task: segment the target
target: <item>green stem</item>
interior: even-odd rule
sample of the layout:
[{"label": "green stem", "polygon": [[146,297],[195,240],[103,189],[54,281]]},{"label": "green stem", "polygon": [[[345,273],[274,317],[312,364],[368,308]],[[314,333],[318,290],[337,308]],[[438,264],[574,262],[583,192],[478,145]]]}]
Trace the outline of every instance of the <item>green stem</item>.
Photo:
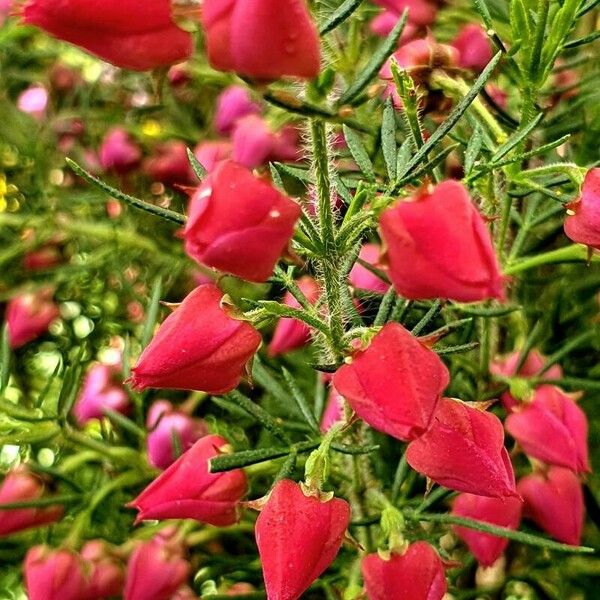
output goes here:
[{"label": "green stem", "polygon": [[589,260],[593,262],[600,260],[600,256],[596,254],[589,258],[588,253],[588,247],[577,244],[568,246],[523,259],[508,265],[504,270],[504,274],[509,275],[514,275],[543,265],[567,262],[581,262]]}]

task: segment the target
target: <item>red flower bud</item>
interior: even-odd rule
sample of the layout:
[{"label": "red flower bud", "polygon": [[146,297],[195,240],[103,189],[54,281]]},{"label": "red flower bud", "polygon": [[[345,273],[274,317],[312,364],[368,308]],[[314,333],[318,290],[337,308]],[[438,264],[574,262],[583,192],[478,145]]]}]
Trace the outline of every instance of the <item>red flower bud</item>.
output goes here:
[{"label": "red flower bud", "polygon": [[15,297],[8,303],[5,316],[8,329],[9,342],[12,349],[18,348],[44,334],[53,320],[59,316],[59,310],[52,300],[52,290],[45,289],[34,293],[26,293]]},{"label": "red flower bud", "polygon": [[197,145],[194,151],[194,155],[207,172],[212,172],[221,161],[230,159],[232,154],[232,145],[229,141],[219,140],[208,140]]},{"label": "red flower bud", "polygon": [[399,18],[406,8],[408,11],[408,22],[421,26],[431,25],[435,20],[437,12],[437,8],[434,2],[428,2],[425,0],[374,0],[374,3],[395,14]]},{"label": "red flower bud", "polygon": [[137,0],[103,0],[100,13],[98,5],[85,0],[27,0],[22,9],[22,15],[25,23],[39,27],[58,38],[79,46],[116,66],[136,70],[148,70],[182,61],[191,56],[193,49],[192,36],[175,25],[171,13],[171,2],[167,0],[151,0],[141,3]]},{"label": "red flower bud", "polygon": [[165,469],[177,459],[174,437],[178,439],[178,446],[184,452],[191,448],[196,441],[208,433],[206,426],[202,420],[194,418],[182,411],[174,409],[170,402],[163,400],[158,400],[150,407],[147,419],[147,426],[149,431],[147,438],[147,445],[148,457],[150,464],[160,469]]},{"label": "red flower bud", "polygon": [[162,324],[153,339],[143,352],[132,372],[130,380],[133,387],[140,390],[150,387],[195,390],[215,394],[225,393],[237,387],[248,363],[261,343],[260,334],[247,322],[233,318],[222,305],[223,293],[213,284],[205,284],[198,287],[185,298],[181,304]]},{"label": "red flower bud", "polygon": [[248,168],[255,168],[265,163],[272,152],[274,140],[274,135],[267,123],[263,118],[257,115],[248,115],[238,120],[235,126],[232,134],[233,152],[233,160],[239,164]]},{"label": "red flower bud", "polygon": [[136,523],[146,519],[193,519],[214,525],[223,526],[230,525],[236,522],[238,517],[238,504],[246,491],[247,485],[245,473],[240,469],[219,473],[209,473],[209,460],[219,455],[221,449],[227,445],[227,441],[220,436],[208,435],[199,440],[149,485],[141,493],[129,506],[136,507],[139,511]]},{"label": "red flower bud", "polygon": [[[378,293],[385,293],[389,288],[389,284],[384,281],[379,277],[358,262],[356,262],[350,271],[349,278],[350,284],[355,288],[366,290]],[[359,258],[365,262],[377,268],[381,249],[379,244],[367,243],[360,249]]]},{"label": "red flower bud", "polygon": [[436,354],[398,323],[387,323],[373,339],[368,347],[352,356],[351,363],[343,366],[334,374],[333,383],[338,392],[346,399],[356,414],[374,428],[403,441],[413,440],[424,433],[429,426],[440,396],[450,381],[448,370]]},{"label": "red flower bud", "polygon": [[159,535],[148,541],[140,544],[134,551],[128,560],[124,600],[170,600],[171,596],[186,582],[190,574],[190,566],[183,556],[183,550],[180,545]]},{"label": "red flower bud", "polygon": [[[46,525],[58,521],[63,515],[64,511],[61,505],[36,508],[27,508],[11,510],[0,510],[0,536],[4,536],[27,529]],[[40,499],[44,494],[44,481],[39,477],[31,473],[21,466],[7,474],[0,486],[0,505],[5,504]]]},{"label": "red flower bud", "polygon": [[56,550],[43,546],[34,546],[28,551],[23,564],[25,584],[29,600],[87,600],[87,587],[88,583],[84,575],[85,569],[83,561],[73,552],[66,550]]},{"label": "red flower bud", "polygon": [[231,70],[259,80],[272,80],[285,76],[290,76],[311,79],[318,75],[320,67],[320,53],[318,33],[304,0],[288,0],[283,3],[279,0],[204,0],[202,19],[206,35],[209,61],[214,68],[225,71]]},{"label": "red flower bud", "polygon": [[504,445],[504,434],[502,424],[495,415],[472,407],[460,401],[444,398],[438,404],[430,429],[421,437],[409,444],[407,451],[407,459],[410,466],[439,484],[450,489],[477,495],[494,497],[517,496],[513,468]]},{"label": "red flower bud", "polygon": [[[304,346],[310,341],[310,329],[305,323],[293,318],[286,317],[279,319],[271,342],[268,348],[268,352],[270,356],[275,356],[295,350]],[[320,295],[320,290],[316,281],[311,276],[303,276],[296,283],[307,299],[310,304],[315,304]],[[290,292],[286,292],[283,299],[283,304],[295,308],[300,308],[300,305],[296,299]]]},{"label": "red flower bud", "polygon": [[[518,529],[520,522],[523,503],[519,498],[493,498],[461,493],[454,501],[452,509],[453,515],[471,519],[514,530]],[[454,531],[467,545],[470,551],[481,565],[488,567],[495,563],[508,545],[509,540],[495,535],[480,532],[466,527],[454,526]]]},{"label": "red flower bud", "polygon": [[49,245],[25,254],[22,263],[24,269],[28,271],[41,271],[49,269],[56,266],[61,263],[61,254],[57,247]]},{"label": "red flower bud", "polygon": [[588,424],[586,415],[570,396],[557,387],[549,385],[543,385],[536,389],[533,400],[522,405],[506,418],[505,425],[506,431],[515,438],[526,454],[545,463],[565,467],[576,472],[590,472],[587,442]]},{"label": "red flower bud", "polygon": [[580,243],[596,249],[600,249],[600,168],[593,168],[588,171],[584,180],[579,199],[576,202],[570,203],[569,208],[570,213],[565,220],[564,229],[567,236],[576,243]]},{"label": "red flower bud", "polygon": [[481,215],[471,200],[465,187],[456,181],[446,181],[434,187],[431,193],[423,190],[408,200],[403,200],[383,212],[380,218],[381,233],[386,243],[390,278],[398,293],[408,299],[444,298],[464,302],[471,302],[494,298],[503,299],[503,281],[489,232]]},{"label": "red flower bud", "polygon": [[221,162],[205,179],[192,198],[189,209],[189,219],[185,229],[185,247],[188,254],[200,263],[254,282],[266,282],[290,240],[301,211],[299,206],[268,183],[255,177],[245,168],[232,162]]},{"label": "red flower bud", "polygon": [[227,135],[231,133],[235,125],[238,120],[249,115],[260,114],[260,106],[253,102],[246,88],[238,85],[232,85],[221,92],[217,100],[217,104],[216,113],[214,119],[214,126],[217,132],[221,135]]},{"label": "red flower bud", "polygon": [[581,540],[584,518],[584,502],[582,489],[577,475],[568,469],[553,466],[548,469],[547,473],[533,473],[519,480],[517,488],[525,502],[525,509],[524,516],[531,518],[540,528],[559,541],[573,545],[578,545]]},{"label": "red flower bud", "polygon": [[153,155],[144,161],[143,169],[154,181],[160,182],[166,185],[184,185],[194,183],[194,177],[187,154],[187,146],[182,142],[173,140],[159,145],[154,150]]},{"label": "red flower bud", "polygon": [[465,69],[471,69],[477,72],[483,71],[492,58],[493,54],[492,46],[486,33],[480,25],[476,24],[468,24],[462,27],[457,37],[451,42],[452,46],[458,50],[459,54],[459,66]]},{"label": "red flower bud", "polygon": [[81,557],[88,562],[88,568],[91,572],[86,595],[86,600],[100,600],[106,598],[119,596],[122,594],[124,585],[124,570],[123,566],[116,558],[112,556],[105,543],[99,539],[86,542],[81,551]]},{"label": "red flower bud", "polygon": [[369,554],[362,559],[361,567],[368,600],[441,600],[445,595],[447,587],[443,563],[434,548],[425,541],[417,541],[410,545],[404,554],[393,553],[388,561],[377,553]]},{"label": "red flower bud", "polygon": [[102,168],[106,171],[113,171],[120,174],[125,174],[135,169],[140,164],[141,158],[141,149],[132,139],[126,130],[117,127],[110,130],[105,136],[99,151],[99,157]]},{"label": "red flower bud", "polygon": [[264,575],[266,589],[269,600],[297,600],[333,561],[339,550],[350,518],[350,506],[345,500],[335,498],[325,501],[313,496],[306,496],[299,484],[289,480],[280,480],[274,487],[256,522],[256,538]]}]

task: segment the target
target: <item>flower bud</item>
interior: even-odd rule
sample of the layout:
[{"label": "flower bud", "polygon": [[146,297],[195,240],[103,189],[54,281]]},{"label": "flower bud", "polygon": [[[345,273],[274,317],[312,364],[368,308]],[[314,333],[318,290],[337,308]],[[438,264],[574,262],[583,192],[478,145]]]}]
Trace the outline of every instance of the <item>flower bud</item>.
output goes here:
[{"label": "flower bud", "polygon": [[506,431],[515,438],[526,454],[545,463],[565,467],[579,473],[590,471],[587,442],[588,426],[587,417],[571,396],[563,392],[560,388],[549,385],[542,385],[535,390],[532,401],[523,404],[507,417],[505,423]]},{"label": "flower bud", "polygon": [[100,540],[92,540],[85,543],[81,551],[81,558],[88,562],[88,569],[90,572],[90,578],[88,584],[86,600],[98,600],[120,596],[122,594],[124,585],[124,570],[123,566],[116,558],[112,556],[105,543]]},{"label": "flower bud", "polygon": [[326,405],[321,419],[320,428],[321,433],[325,433],[336,423],[344,420],[344,409],[343,405],[344,399],[337,391],[332,384],[329,389],[329,393]]},{"label": "flower bud", "polygon": [[219,140],[208,140],[197,145],[194,151],[194,155],[207,172],[213,171],[220,162],[231,158],[232,154],[232,145],[229,141]]},{"label": "flower bud", "polygon": [[139,147],[132,139],[126,130],[117,127],[110,130],[105,136],[99,151],[99,157],[102,168],[106,171],[113,171],[119,174],[125,174],[135,169],[140,164],[141,158],[141,151]]},{"label": "flower bud", "polygon": [[26,253],[23,258],[22,264],[24,269],[28,271],[41,271],[49,269],[58,265],[61,261],[61,254],[57,247],[52,245],[48,245],[36,250]]},{"label": "flower bud", "polygon": [[245,76],[260,80],[272,80],[287,76],[311,79],[318,75],[320,67],[320,52],[318,32],[304,0],[288,0],[283,3],[278,0],[204,0],[202,20],[207,40],[207,50],[210,63],[214,68],[224,71],[235,71]]},{"label": "flower bud", "polygon": [[[181,411],[174,409],[170,402],[163,400],[158,400],[150,407],[147,419],[147,426],[149,430],[147,441],[148,458],[151,465],[160,469],[165,469],[173,463],[178,457],[177,450],[184,452],[191,448],[196,441],[208,433],[206,426],[202,420],[196,419]],[[176,438],[178,448],[176,448],[174,438]]]},{"label": "flower bud", "polygon": [[104,418],[106,409],[127,415],[131,408],[129,396],[121,384],[122,379],[120,365],[95,364],[91,367],[86,376],[81,391],[74,407],[73,412],[79,424],[83,425],[90,420]]},{"label": "flower bud", "polygon": [[168,185],[183,185],[190,184],[194,182],[193,174],[187,154],[187,147],[185,143],[178,141],[170,141],[159,145],[153,150],[153,155],[145,160],[143,167],[145,172],[155,181]]},{"label": "flower bud", "polygon": [[86,0],[26,0],[22,10],[23,21],[27,24],[37,26],[57,38],[76,45],[116,66],[141,71],[169,65],[186,59],[191,56],[193,49],[192,36],[175,25],[171,13],[171,2],[167,0],[149,0],[140,4],[139,0],[103,0],[100,15],[97,5]]},{"label": "flower bud", "polygon": [[[489,524],[514,530],[518,529],[520,522],[523,503],[519,498],[493,498],[464,493],[457,496],[454,501],[451,514],[457,516],[484,522]],[[459,526],[454,526],[454,531],[467,545],[470,551],[481,565],[488,567],[493,565],[502,554],[508,545],[509,540],[505,538]]]},{"label": "flower bud", "polygon": [[235,125],[238,120],[249,115],[255,115],[260,113],[260,109],[259,105],[252,101],[246,88],[238,85],[232,85],[222,91],[217,100],[217,106],[214,121],[215,130],[221,135],[229,135],[233,130]]},{"label": "flower bud", "polygon": [[427,299],[436,298],[449,299],[461,302],[472,302],[495,298],[504,299],[503,281],[489,231],[481,215],[473,203],[465,187],[456,181],[446,181],[433,188],[431,192],[423,189],[408,200],[402,200],[383,212],[380,218],[381,233],[386,244],[390,279],[398,293],[408,299]]},{"label": "flower bud", "polygon": [[184,235],[186,252],[200,263],[253,282],[265,282],[271,275],[274,267],[286,248],[293,234],[295,224],[302,212],[298,205],[267,182],[254,177],[250,171],[233,162],[222,162],[205,179],[190,201],[189,216]]},{"label": "flower bud", "polygon": [[[64,510],[61,505],[44,507],[0,510],[0,537],[31,528],[46,525],[57,521],[62,518]],[[43,479],[31,473],[25,467],[17,467],[6,475],[0,486],[0,505],[40,499],[44,494],[45,486]]]},{"label": "flower bud", "polygon": [[476,24],[466,24],[461,29],[457,37],[450,44],[459,51],[459,58],[458,62],[459,66],[465,69],[471,69],[477,72],[481,72],[487,65],[493,57],[493,52],[491,44],[486,33],[480,25]]},{"label": "flower bud", "polygon": [[416,470],[442,486],[458,491],[484,496],[496,497],[517,496],[513,468],[504,444],[504,434],[502,424],[495,415],[472,407],[460,401],[444,398],[439,403],[430,428],[425,434],[410,443],[407,450],[408,464]]},{"label": "flower bud", "polygon": [[372,340],[367,348],[354,354],[349,364],[343,365],[335,374],[332,381],[336,389],[349,403],[358,416],[374,428],[403,441],[410,441],[423,434],[429,427],[441,394],[449,382],[448,370],[437,355],[398,323],[387,323]]},{"label": "flower bud", "polygon": [[209,461],[220,454],[221,449],[227,445],[227,441],[220,436],[208,435],[199,440],[160,475],[129,505],[138,509],[139,513],[135,523],[148,519],[192,519],[218,526],[232,525],[238,518],[238,505],[247,488],[246,476],[241,469],[237,469],[220,473],[211,473]]},{"label": "flower bud", "polygon": [[424,541],[418,541],[411,544],[403,554],[392,553],[388,560],[376,553],[369,554],[362,559],[361,567],[368,600],[399,600],[403,599],[418,600],[441,600],[446,592],[447,586],[443,563],[434,548],[428,543]]},{"label": "flower bud", "polygon": [[518,481],[517,489],[525,501],[524,516],[532,519],[540,528],[559,541],[573,545],[578,545],[581,541],[584,519],[584,502],[581,484],[576,474],[569,470],[561,467],[551,466],[546,473],[535,472],[522,478]]},{"label": "flower bud", "polygon": [[437,8],[434,2],[428,2],[425,0],[374,0],[374,3],[391,12],[399,18],[405,10],[408,10],[408,21],[413,24],[420,26],[427,26],[434,23],[437,13]]},{"label": "flower bud", "polygon": [[[275,356],[289,352],[305,346],[310,340],[310,329],[305,323],[296,319],[288,317],[284,317],[279,319],[275,329],[273,337],[268,348],[268,352],[270,356]],[[311,276],[305,276],[296,281],[296,283],[310,304],[315,304],[320,296],[320,290],[316,281]],[[301,308],[301,306],[294,296],[288,291],[284,296],[283,300],[283,304],[294,308]]]},{"label": "flower bud", "polygon": [[22,91],[17,100],[17,109],[30,115],[35,119],[42,121],[45,116],[49,97],[47,89],[41,85],[33,85]]},{"label": "flower bud", "polygon": [[260,334],[247,322],[230,316],[227,307],[222,305],[223,293],[213,284],[206,284],[198,287],[186,297],[183,301],[163,323],[140,357],[136,366],[132,369],[131,384],[137,391],[151,387],[160,388],[196,390],[214,394],[226,393],[237,387],[248,363],[261,343]]},{"label": "flower bud", "polygon": [[51,322],[59,316],[59,309],[52,300],[53,290],[44,289],[36,292],[25,293],[10,300],[7,306],[5,315],[8,331],[10,348],[16,349],[46,333]]},{"label": "flower bud", "polygon": [[180,545],[159,535],[139,545],[130,556],[127,566],[124,600],[169,600],[174,593],[186,582],[190,574],[190,566],[183,554],[183,550]]},{"label": "flower bud", "polygon": [[297,600],[334,560],[342,543],[344,535],[350,519],[350,506],[346,501],[336,498],[324,501],[317,497],[305,495],[300,485],[290,480],[283,479],[276,483],[256,522],[256,540],[262,565],[267,597],[273,600]]},{"label": "flower bud", "polygon": [[580,243],[596,249],[600,249],[600,168],[594,168],[587,171],[578,200],[569,204],[569,216],[565,218],[564,229],[567,236],[576,243]]},{"label": "flower bud", "polygon": [[233,160],[244,167],[251,168],[257,167],[265,163],[272,152],[274,136],[268,125],[264,119],[257,115],[249,115],[238,120],[234,127],[232,135],[233,151]]},{"label": "flower bud", "polygon": [[[352,268],[349,275],[349,282],[354,288],[385,294],[389,288],[389,284],[384,281],[379,277],[358,262],[356,262]],[[379,244],[369,243],[365,243],[361,249],[358,257],[365,262],[377,268],[381,249]]]},{"label": "flower bud", "polygon": [[29,600],[86,600],[88,583],[84,575],[85,569],[83,561],[74,553],[65,549],[59,550],[52,549],[46,546],[34,546],[28,551],[23,564],[25,585]]}]

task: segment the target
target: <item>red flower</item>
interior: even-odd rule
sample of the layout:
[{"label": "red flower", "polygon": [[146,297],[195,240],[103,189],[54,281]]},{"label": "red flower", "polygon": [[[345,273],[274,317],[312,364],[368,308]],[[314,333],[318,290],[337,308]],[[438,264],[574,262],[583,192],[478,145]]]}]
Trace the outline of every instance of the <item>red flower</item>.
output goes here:
[{"label": "red flower", "polygon": [[87,0],[27,0],[22,10],[23,19],[25,23],[39,27],[54,36],[81,47],[95,55],[119,67],[137,70],[147,70],[179,62],[190,57],[193,50],[192,36],[175,25],[171,13],[171,2],[167,0],[148,0],[142,3],[137,0],[104,0],[101,4],[91,3]]},{"label": "red flower", "polygon": [[34,546],[28,551],[23,564],[25,584],[29,600],[88,600],[87,587],[88,583],[85,577],[85,566],[80,557],[68,550],[55,550],[45,546]]},{"label": "red flower", "polygon": [[[275,356],[295,350],[304,346],[310,341],[310,329],[305,323],[294,318],[284,317],[279,320],[275,329],[273,337],[268,348],[268,352],[270,356]],[[316,303],[320,295],[320,290],[316,281],[311,276],[303,276],[296,283],[307,299],[312,304]],[[283,304],[295,308],[300,308],[300,305],[296,299],[290,292],[287,291],[283,299]]]},{"label": "red flower", "polygon": [[593,168],[588,171],[584,180],[579,199],[568,206],[570,213],[565,220],[564,227],[565,232],[568,237],[575,242],[583,244],[596,249],[600,249],[600,168]]},{"label": "red flower", "polygon": [[106,171],[113,171],[120,174],[125,174],[137,168],[141,161],[142,153],[138,144],[134,141],[126,130],[117,127],[110,130],[104,138],[99,151],[99,157],[102,168]]},{"label": "red flower", "polygon": [[288,0],[284,2],[277,0],[204,0],[202,19],[207,39],[207,50],[210,63],[214,68],[224,71],[233,71],[260,80],[272,80],[285,76],[290,76],[311,79],[318,75],[320,67],[320,53],[318,33],[304,0]]},{"label": "red flower", "polygon": [[408,21],[416,25],[423,26],[431,25],[435,20],[437,12],[437,7],[435,2],[428,2],[425,0],[374,0],[374,3],[391,12],[399,19],[405,9],[408,9]]},{"label": "red flower", "polygon": [[247,364],[261,344],[260,334],[247,322],[233,318],[222,305],[223,293],[213,284],[205,284],[198,287],[186,297],[179,307],[164,321],[153,339],[143,352],[132,372],[131,383],[134,388],[140,390],[150,387],[195,390],[215,394],[225,393],[235,388],[239,383]]},{"label": "red flower", "polygon": [[484,29],[479,24],[468,24],[462,27],[457,37],[451,42],[452,46],[458,50],[459,54],[459,66],[465,69],[471,69],[477,72],[483,71],[493,56],[493,50],[488,37]]},{"label": "red flower", "polygon": [[489,232],[481,215],[471,200],[463,185],[455,181],[446,181],[434,187],[431,193],[423,190],[408,200],[404,200],[383,212],[380,218],[382,235],[386,243],[390,277],[397,292],[408,299],[444,298],[464,302],[471,302],[494,298],[503,299],[503,281]]},{"label": "red flower", "polygon": [[531,518],[540,528],[559,541],[573,545],[578,545],[581,540],[584,518],[584,502],[582,489],[577,475],[568,469],[553,466],[545,473],[533,473],[520,479],[517,486],[518,491],[525,501],[525,509],[524,516]]},{"label": "red flower", "polygon": [[[25,508],[12,510],[0,510],[0,537],[34,527],[46,525],[58,521],[63,515],[64,511],[62,505],[34,508]],[[5,504],[40,499],[44,494],[45,486],[43,480],[22,467],[18,467],[7,474],[0,486],[0,505]]]},{"label": "red flower", "polygon": [[188,254],[200,263],[254,282],[264,282],[272,273],[273,269],[293,235],[294,226],[302,211],[299,206],[268,183],[253,176],[249,170],[235,163],[227,161],[219,164],[206,178],[191,199],[189,211],[190,215],[185,230],[185,247]]},{"label": "red flower", "polygon": [[[474,495],[465,493],[457,496],[453,503],[452,514],[458,516],[471,519],[514,530],[518,529],[520,522],[523,503],[519,498],[493,498]],[[466,527],[454,526],[454,531],[466,544],[479,563],[486,567],[493,565],[507,547],[510,540],[494,535],[480,532]]]},{"label": "red flower", "polygon": [[139,512],[136,522],[148,519],[193,519],[214,525],[222,526],[231,525],[238,520],[238,505],[247,488],[246,476],[240,469],[219,473],[210,473],[209,466],[210,459],[220,454],[220,449],[227,445],[227,441],[220,436],[208,435],[198,441],[149,485],[141,493],[129,506],[137,508]]},{"label": "red flower", "polygon": [[343,366],[334,374],[333,383],[336,389],[348,402],[357,415],[374,428],[403,441],[413,440],[427,430],[441,394],[449,382],[448,370],[436,354],[398,323],[387,323],[373,339],[368,347],[352,356],[351,363]]},{"label": "red flower", "polygon": [[122,564],[115,558],[110,553],[105,543],[100,540],[92,540],[85,543],[81,551],[81,556],[88,564],[88,569],[90,572],[90,580],[88,584],[86,600],[99,600],[104,598],[121,596],[124,584],[124,569]]},{"label": "red flower", "polygon": [[174,593],[186,582],[190,574],[190,566],[183,556],[183,550],[180,545],[159,535],[148,541],[141,543],[134,551],[128,560],[124,600],[169,600]]},{"label": "red flower", "polygon": [[443,563],[435,550],[429,543],[422,541],[417,541],[409,546],[404,554],[393,553],[388,561],[377,553],[369,554],[362,559],[361,567],[368,600],[441,600],[446,593],[447,587]]},{"label": "red flower", "polygon": [[166,185],[173,185],[177,184],[182,185],[190,184],[195,182],[194,176],[189,161],[187,154],[187,146],[183,142],[172,140],[156,146],[153,152],[153,155],[144,161],[144,171],[155,181],[161,182]]},{"label": "red flower", "polygon": [[258,546],[268,598],[272,600],[297,600],[333,561],[341,545],[350,517],[350,507],[346,501],[335,498],[325,501],[313,496],[306,496],[298,483],[288,480],[280,480],[274,487],[256,522],[256,541]]},{"label": "red flower", "polygon": [[32,293],[26,293],[15,297],[8,303],[5,317],[8,329],[9,342],[12,349],[18,348],[46,333],[51,322],[59,316],[59,309],[52,300],[52,291],[47,289]]},{"label": "red flower", "polygon": [[588,424],[586,415],[570,396],[557,387],[549,385],[543,385],[536,389],[532,401],[523,404],[507,417],[505,423],[506,431],[514,437],[526,454],[545,463],[565,467],[576,472],[590,472],[587,442]]},{"label": "red flower", "polygon": [[410,466],[439,484],[450,489],[485,496],[496,497],[517,496],[513,470],[508,454],[504,446],[504,436],[502,424],[496,416],[455,400],[443,398],[439,403],[430,429],[421,437],[409,444],[407,451],[407,459]]}]

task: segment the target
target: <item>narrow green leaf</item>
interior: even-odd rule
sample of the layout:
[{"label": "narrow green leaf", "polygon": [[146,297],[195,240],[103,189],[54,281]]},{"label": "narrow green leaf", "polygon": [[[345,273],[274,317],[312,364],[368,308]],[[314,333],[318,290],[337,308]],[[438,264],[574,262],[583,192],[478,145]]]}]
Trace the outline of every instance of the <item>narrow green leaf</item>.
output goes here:
[{"label": "narrow green leaf", "polygon": [[305,396],[298,386],[290,372],[283,366],[282,373],[284,378],[299,409],[307,423],[314,431],[319,432],[319,426]]},{"label": "narrow green leaf", "polygon": [[583,45],[591,43],[600,38],[600,30],[599,30],[583,37],[572,40],[564,44],[564,49],[569,49],[577,47]]},{"label": "narrow green leaf", "polygon": [[458,345],[436,348],[434,349],[437,354],[441,356],[446,355],[460,353],[468,352],[475,349],[480,345],[479,342],[472,342]]},{"label": "narrow green leaf", "polygon": [[110,196],[127,203],[135,207],[182,226],[187,221],[185,216],[170,210],[165,209],[132,196],[126,194],[107,184],[83,169],[75,162],[68,158],[64,159],[74,173],[91,184],[100,189]]},{"label": "narrow green leaf", "polygon": [[397,294],[394,288],[390,287],[389,289],[383,297],[373,324],[374,327],[382,326],[387,320],[390,312],[396,300]]},{"label": "narrow green leaf", "polygon": [[339,100],[338,105],[343,105],[348,103],[358,96],[369,83],[373,77],[375,77],[385,62],[397,47],[401,35],[407,20],[408,12],[409,11],[405,10],[398,22],[387,38],[373,55],[363,70],[342,95]]},{"label": "narrow green leaf", "polygon": [[375,180],[375,175],[370,157],[361,139],[358,134],[344,124],[343,128],[344,136],[352,156],[365,177],[370,181]]},{"label": "narrow green leaf", "polygon": [[465,173],[468,175],[472,170],[476,160],[480,153],[483,141],[483,131],[478,123],[468,143],[465,153],[465,161],[464,165]]},{"label": "narrow green leaf", "polygon": [[2,331],[0,353],[0,393],[4,392],[8,384],[10,376],[10,371],[11,353],[10,348],[8,326],[5,321]]},{"label": "narrow green leaf", "polygon": [[108,409],[104,409],[104,413],[109,420],[123,429],[131,433],[141,439],[146,439],[147,432],[127,417],[118,412]]},{"label": "narrow green leaf", "polygon": [[509,138],[506,142],[499,147],[491,158],[491,162],[496,162],[500,160],[528,136],[538,125],[543,118],[543,113],[539,113],[536,117],[523,128],[518,130],[512,135]]},{"label": "narrow green leaf", "polygon": [[579,346],[598,338],[599,332],[597,328],[592,327],[575,337],[567,341],[554,353],[546,358],[544,366],[537,376],[542,376],[555,364]]},{"label": "narrow green leaf", "polygon": [[263,364],[259,358],[255,356],[252,369],[252,378],[274,398],[280,402],[284,406],[289,406],[295,408],[295,402],[290,401],[290,395],[268,369]]},{"label": "narrow green leaf", "polygon": [[442,304],[440,300],[435,300],[427,312],[412,330],[411,332],[414,336],[418,336],[428,324],[434,320],[437,316],[441,310]]},{"label": "narrow green leaf", "polygon": [[407,168],[410,161],[413,147],[412,139],[407,138],[401,145],[397,155],[396,165],[396,169],[397,177],[401,177],[407,172]]},{"label": "narrow green leaf", "polygon": [[322,36],[332,31],[345,21],[349,17],[353,14],[363,1],[364,0],[347,0],[338,7],[320,27],[319,34]]},{"label": "narrow green leaf", "polygon": [[286,191],[280,174],[276,166],[271,162],[269,164],[269,168],[272,180],[276,187],[281,190]]},{"label": "narrow green leaf", "polygon": [[200,182],[207,176],[207,172],[203,165],[200,163],[191,149],[187,148],[187,154],[192,170]]},{"label": "narrow green leaf", "polygon": [[397,155],[396,132],[396,123],[395,112],[391,97],[388,97],[384,106],[381,133],[381,138],[382,150],[386,166],[389,179],[393,182],[396,178],[397,172]]},{"label": "narrow green leaf", "polygon": [[306,310],[293,308],[276,301],[261,300],[256,302],[256,304],[270,314],[279,317],[291,318],[299,320],[305,323],[311,327],[318,330],[327,335],[329,334],[329,330],[326,324]]},{"label": "narrow green leaf", "polygon": [[75,503],[81,500],[83,496],[79,495],[70,494],[68,495],[58,495],[39,498],[8,503],[4,503],[0,504],[0,511],[17,510],[27,508],[39,508],[60,505],[66,505]]},{"label": "narrow green leaf", "polygon": [[152,336],[157,319],[160,306],[160,299],[162,294],[163,284],[162,276],[158,275],[155,280],[152,287],[151,297],[150,297],[147,308],[147,314],[140,342],[142,348],[145,348],[148,344]]}]

